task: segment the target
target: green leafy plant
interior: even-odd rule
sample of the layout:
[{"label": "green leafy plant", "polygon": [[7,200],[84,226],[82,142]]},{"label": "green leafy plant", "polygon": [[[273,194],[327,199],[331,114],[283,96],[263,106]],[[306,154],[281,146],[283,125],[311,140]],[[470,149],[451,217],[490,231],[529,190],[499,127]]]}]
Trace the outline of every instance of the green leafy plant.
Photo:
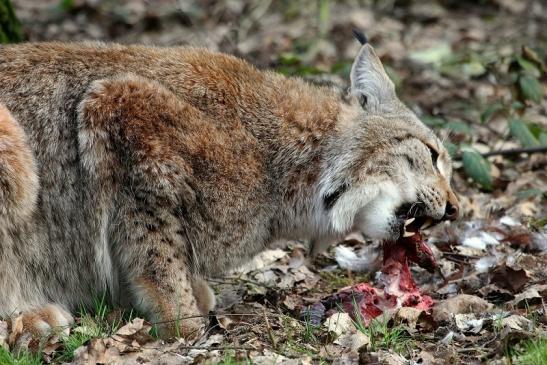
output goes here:
[{"label": "green leafy plant", "polygon": [[465,172],[470,177],[482,187],[489,190],[492,189],[492,185],[493,183],[490,171],[491,167],[489,162],[477,151],[470,147],[464,147],[462,150],[462,159]]},{"label": "green leafy plant", "polygon": [[39,354],[31,353],[27,351],[22,351],[16,354],[12,353],[0,346],[0,364],[5,365],[39,365],[43,363],[41,358]]},{"label": "green leafy plant", "polygon": [[105,335],[102,326],[96,319],[89,315],[85,315],[80,318],[80,325],[67,336],[62,337],[61,341],[63,345],[62,349],[56,357],[58,361],[64,362],[68,362],[73,360],[75,350],[92,339],[97,337],[101,337]]},{"label": "green leafy plant", "polygon": [[241,360],[243,359],[238,359],[234,351],[225,351],[224,355],[220,361],[215,364],[220,365],[249,365],[253,363],[248,358]]},{"label": "green leafy plant", "polygon": [[8,43],[19,42],[24,39],[20,23],[16,16],[11,0],[0,0],[0,43]]},{"label": "green leafy plant", "polygon": [[353,307],[355,308],[355,312],[353,316],[353,323],[357,330],[368,336],[370,341],[370,349],[373,351],[377,351],[381,349],[385,350],[390,349],[398,353],[407,353],[413,342],[412,339],[402,325],[391,323],[389,317],[383,315],[373,319],[367,325],[364,320],[362,313],[357,309],[359,308],[354,297],[353,302]]},{"label": "green leafy plant", "polygon": [[524,342],[519,345],[520,350],[516,350],[513,356],[513,363],[517,365],[542,365],[547,364],[547,338],[540,338],[536,339],[530,340]]},{"label": "green leafy plant", "polygon": [[526,122],[520,119],[511,119],[509,122],[509,126],[511,134],[514,137],[520,142],[523,147],[535,147],[540,145],[538,140],[531,131],[528,126]]},{"label": "green leafy plant", "polygon": [[310,320],[299,321],[289,316],[282,315],[280,318],[284,331],[285,337],[281,342],[281,352],[293,357],[296,354],[303,354],[312,356],[317,352],[313,348],[318,345],[317,338],[320,328],[312,326],[310,322],[307,327],[306,323]]},{"label": "green leafy plant", "polygon": [[304,318],[303,325],[304,325],[303,338],[306,342],[314,344],[318,343],[317,333],[319,330],[321,328],[315,325],[311,322],[311,315],[309,314]]},{"label": "green leafy plant", "polygon": [[381,316],[380,317],[373,319],[366,328],[362,323],[356,325],[356,328],[368,336],[370,340],[370,347],[373,352],[381,349],[385,350],[390,349],[398,353],[407,353],[413,341],[402,325],[391,325],[388,318]]},{"label": "green leafy plant", "polygon": [[132,311],[128,312],[127,315],[123,312],[113,320],[109,320],[109,315],[115,309],[106,301],[106,294],[99,296],[94,296],[92,302],[92,310],[88,311],[84,306],[81,305],[78,316],[78,323],[68,336],[61,337],[61,341],[63,345],[62,350],[57,353],[56,360],[63,362],[68,362],[73,360],[75,350],[89,341],[94,338],[101,337],[108,337],[117,331],[125,321],[130,321],[134,316]]},{"label": "green leafy plant", "polygon": [[[497,57],[495,52],[486,52],[482,54],[464,53],[460,55],[456,54],[448,54],[437,62],[433,64],[440,72],[456,78],[463,76],[470,77],[493,74],[500,84],[511,89],[511,100],[504,99],[494,100],[479,108],[479,112],[475,114],[467,104],[461,112],[466,115],[465,121],[457,120],[450,120],[437,116],[423,116],[422,121],[433,128],[440,128],[448,130],[455,138],[450,142],[444,142],[452,158],[461,159],[464,173],[483,189],[488,190],[493,189],[494,183],[491,173],[491,166],[485,156],[471,146],[473,142],[473,124],[481,125],[492,130],[488,125],[496,115],[506,120],[507,128],[502,134],[517,141],[524,148],[535,148],[547,146],[547,128],[524,117],[526,110],[534,104],[541,103],[544,96],[541,78],[545,75],[546,69],[540,57],[531,49],[527,47],[522,47],[521,53],[510,57]],[[474,67],[475,72],[462,72],[462,63],[468,65],[478,63],[487,66],[483,68]]]}]

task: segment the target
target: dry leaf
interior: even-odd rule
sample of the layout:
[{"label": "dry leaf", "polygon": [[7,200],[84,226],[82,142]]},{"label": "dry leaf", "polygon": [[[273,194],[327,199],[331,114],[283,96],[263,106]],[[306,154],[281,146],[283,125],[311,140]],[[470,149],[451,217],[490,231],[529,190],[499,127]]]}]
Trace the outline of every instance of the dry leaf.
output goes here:
[{"label": "dry leaf", "polygon": [[147,325],[144,324],[144,320],[141,318],[135,318],[129,323],[120,328],[116,333],[117,335],[126,336],[130,336],[140,331],[146,331],[150,330],[151,326]]},{"label": "dry leaf", "polygon": [[525,270],[521,269],[520,270],[516,270],[504,264],[502,264],[494,270],[491,274],[491,282],[497,285],[502,288],[508,289],[514,293],[518,293],[529,282],[530,278],[527,274]]},{"label": "dry leaf", "polygon": [[547,297],[547,285],[533,285],[520,294],[515,295],[515,298],[507,304],[523,308],[530,305],[541,304],[543,300]]},{"label": "dry leaf", "polygon": [[532,331],[534,326],[532,322],[528,319],[522,316],[518,315],[512,315],[507,317],[500,320],[501,326],[504,327],[508,327],[513,330],[522,331]]},{"label": "dry leaf", "polygon": [[424,313],[423,310],[411,307],[401,307],[396,313],[394,318],[398,318],[401,322],[408,324],[409,329],[415,329],[418,321],[421,314]]},{"label": "dry leaf", "polygon": [[493,305],[481,298],[473,295],[464,294],[460,294],[456,296],[436,303],[433,309],[433,317],[436,322],[450,321],[454,314],[479,313],[487,312],[493,309]]},{"label": "dry leaf", "polygon": [[337,337],[344,333],[351,332],[355,327],[352,318],[347,313],[343,312],[337,312],[332,315],[326,319],[323,325],[328,331],[334,333]]}]

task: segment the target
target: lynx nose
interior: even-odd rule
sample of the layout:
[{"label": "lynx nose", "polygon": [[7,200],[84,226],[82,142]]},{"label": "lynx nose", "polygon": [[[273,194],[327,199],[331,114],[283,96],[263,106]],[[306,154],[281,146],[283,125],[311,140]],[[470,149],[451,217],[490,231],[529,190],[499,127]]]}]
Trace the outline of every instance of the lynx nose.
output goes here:
[{"label": "lynx nose", "polygon": [[453,205],[451,202],[447,202],[443,219],[446,220],[454,220],[458,218],[459,214],[459,209],[457,205]]}]

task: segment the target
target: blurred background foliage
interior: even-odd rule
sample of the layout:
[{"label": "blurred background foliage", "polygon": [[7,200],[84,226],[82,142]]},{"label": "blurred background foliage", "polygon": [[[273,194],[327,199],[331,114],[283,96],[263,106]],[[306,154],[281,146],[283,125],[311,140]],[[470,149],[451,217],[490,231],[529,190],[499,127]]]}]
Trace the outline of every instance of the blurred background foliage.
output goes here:
[{"label": "blurred background foliage", "polygon": [[22,40],[22,34],[20,24],[14,13],[13,7],[10,0],[0,0],[0,44],[3,43],[18,42]]},{"label": "blurred background foliage", "polygon": [[[456,162],[456,170],[461,173],[460,187],[464,188],[465,179],[484,190],[503,189],[514,176],[511,167],[516,160],[531,157],[521,151],[544,155],[547,144],[546,58],[547,42],[547,4],[540,0],[297,0],[260,1],[210,0],[193,1],[175,0],[42,0],[15,0],[14,4],[24,27],[27,40],[97,40],[160,45],[190,45],[224,51],[244,58],[261,68],[273,68],[281,73],[346,88],[351,61],[360,46],[351,36],[352,27],[363,30],[381,58],[401,97],[425,123],[438,131]],[[535,159],[530,168],[545,168],[545,163]]]}]

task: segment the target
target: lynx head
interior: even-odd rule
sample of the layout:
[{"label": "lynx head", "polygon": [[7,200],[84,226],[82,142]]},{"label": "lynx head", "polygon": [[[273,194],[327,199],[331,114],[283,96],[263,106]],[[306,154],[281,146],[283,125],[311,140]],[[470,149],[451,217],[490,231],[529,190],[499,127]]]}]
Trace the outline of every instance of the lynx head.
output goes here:
[{"label": "lynx head", "polygon": [[340,233],[358,230],[371,238],[395,240],[405,233],[405,222],[416,231],[421,227],[447,219],[454,220],[459,214],[458,200],[450,186],[452,170],[450,157],[440,140],[396,96],[394,85],[386,73],[379,59],[370,45],[364,42],[351,68],[351,88],[340,118],[338,137],[334,142],[325,166],[321,190],[323,204],[333,231]]}]

